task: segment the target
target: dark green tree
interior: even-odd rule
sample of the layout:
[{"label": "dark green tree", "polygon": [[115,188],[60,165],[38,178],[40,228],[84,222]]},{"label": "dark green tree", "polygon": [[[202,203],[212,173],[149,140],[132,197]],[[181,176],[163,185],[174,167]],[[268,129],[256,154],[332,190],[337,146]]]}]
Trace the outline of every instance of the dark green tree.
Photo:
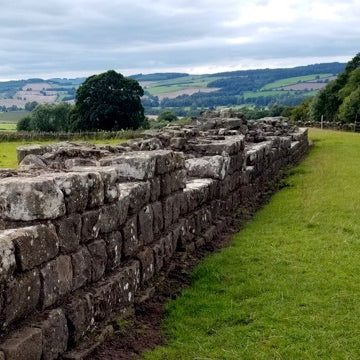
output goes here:
[{"label": "dark green tree", "polygon": [[144,93],[142,88],[136,80],[126,78],[121,74],[111,70],[107,71],[107,72],[87,78],[83,84],[78,88],[76,96],[76,111],[78,118],[71,124],[72,130],[95,130],[99,129],[106,130],[116,130],[128,128],[135,129],[141,126],[144,121],[144,110],[141,104],[141,97]]},{"label": "dark green tree", "polygon": [[19,131],[31,131],[31,118],[30,116],[26,116],[18,121],[16,127],[18,132]]}]

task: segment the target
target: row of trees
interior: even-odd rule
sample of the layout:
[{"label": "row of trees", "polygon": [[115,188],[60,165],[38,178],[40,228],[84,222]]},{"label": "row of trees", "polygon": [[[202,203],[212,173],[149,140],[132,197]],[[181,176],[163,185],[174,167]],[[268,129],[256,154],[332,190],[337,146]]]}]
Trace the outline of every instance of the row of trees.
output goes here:
[{"label": "row of trees", "polygon": [[312,120],[319,121],[323,115],[324,120],[329,121],[352,122],[360,119],[360,52],[347,64],[344,72],[338,75],[338,77],[321,90],[312,98],[306,100],[292,111],[296,120]]},{"label": "row of trees", "polygon": [[144,110],[141,104],[141,97],[144,91],[136,80],[126,78],[121,74],[111,70],[104,73],[87,78],[83,84],[78,88],[76,95],[76,102],[74,106],[68,103],[37,105],[30,115],[20,120],[18,124],[18,130],[27,131],[56,132],[70,132],[87,131],[106,130],[135,129],[142,126],[146,126],[146,119],[144,115]]}]

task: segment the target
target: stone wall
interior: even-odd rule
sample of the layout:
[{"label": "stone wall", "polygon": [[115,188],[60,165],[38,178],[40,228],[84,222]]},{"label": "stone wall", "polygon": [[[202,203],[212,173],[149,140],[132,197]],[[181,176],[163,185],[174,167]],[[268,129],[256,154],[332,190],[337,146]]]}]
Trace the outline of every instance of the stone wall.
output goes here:
[{"label": "stone wall", "polygon": [[0,172],[0,267],[0,359],[38,359],[75,358],[73,349],[95,339],[100,330],[111,331],[110,320],[126,312],[170,264],[175,253],[190,253],[212,241],[223,231],[232,215],[249,207],[281,177],[282,169],[297,162],[308,149],[307,130],[290,125],[283,119],[268,118],[255,122],[248,122],[240,115],[228,110],[220,113],[206,113],[194,125],[183,128],[170,127],[158,132],[144,132],[144,138],[115,146],[94,146],[87,144],[62,143],[52,146],[33,146],[18,148],[19,170],[4,170]]}]

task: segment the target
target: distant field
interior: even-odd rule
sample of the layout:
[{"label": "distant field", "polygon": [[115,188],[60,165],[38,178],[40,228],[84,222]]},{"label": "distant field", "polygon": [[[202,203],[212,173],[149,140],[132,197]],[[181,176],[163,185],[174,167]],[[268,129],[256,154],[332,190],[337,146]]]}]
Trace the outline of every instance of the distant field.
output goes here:
[{"label": "distant field", "polygon": [[213,88],[195,87],[191,87],[187,88],[184,88],[180,90],[176,91],[168,92],[160,94],[157,95],[160,101],[166,97],[170,99],[175,98],[178,96],[185,95],[192,95],[192,94],[200,92],[207,93],[213,92],[219,90],[218,88]]},{"label": "distant field", "polygon": [[327,84],[328,83],[312,82],[308,81],[310,82],[306,82],[295,84],[282,87],[281,89],[286,90],[302,91],[307,90],[318,90],[324,88]]},{"label": "distant field", "polygon": [[4,123],[0,122],[0,132],[3,131],[15,131],[16,129],[16,123]]},{"label": "distant field", "polygon": [[318,79],[324,79],[332,77],[332,74],[328,73],[326,74],[317,74],[304,76],[294,77],[282,79],[279,80],[265,85],[261,90],[266,90],[277,89],[285,86],[292,85],[303,82],[314,80],[318,77]]},{"label": "distant field", "polygon": [[0,123],[15,123],[15,124],[22,118],[30,114],[30,112],[23,110],[19,111],[14,111],[4,112],[0,112]]}]

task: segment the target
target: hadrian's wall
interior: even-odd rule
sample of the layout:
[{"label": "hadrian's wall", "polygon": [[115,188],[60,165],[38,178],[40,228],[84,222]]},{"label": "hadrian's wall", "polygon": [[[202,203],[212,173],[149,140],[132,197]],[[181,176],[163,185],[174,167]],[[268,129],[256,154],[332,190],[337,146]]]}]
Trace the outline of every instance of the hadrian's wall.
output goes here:
[{"label": "hadrian's wall", "polygon": [[18,170],[2,170],[0,174],[0,360],[75,358],[73,350],[94,339],[101,329],[111,330],[110,321],[131,307],[170,264],[175,253],[189,253],[211,241],[216,241],[217,235],[224,230],[230,217],[250,206],[280,178],[283,169],[299,160],[308,149],[307,130],[291,125],[281,118],[266,118],[257,122],[247,121],[232,111],[217,113],[205,113],[193,127],[169,127],[159,132],[143,134],[145,138],[116,146],[98,146],[63,143],[52,146],[31,146],[18,149],[20,165]]}]

